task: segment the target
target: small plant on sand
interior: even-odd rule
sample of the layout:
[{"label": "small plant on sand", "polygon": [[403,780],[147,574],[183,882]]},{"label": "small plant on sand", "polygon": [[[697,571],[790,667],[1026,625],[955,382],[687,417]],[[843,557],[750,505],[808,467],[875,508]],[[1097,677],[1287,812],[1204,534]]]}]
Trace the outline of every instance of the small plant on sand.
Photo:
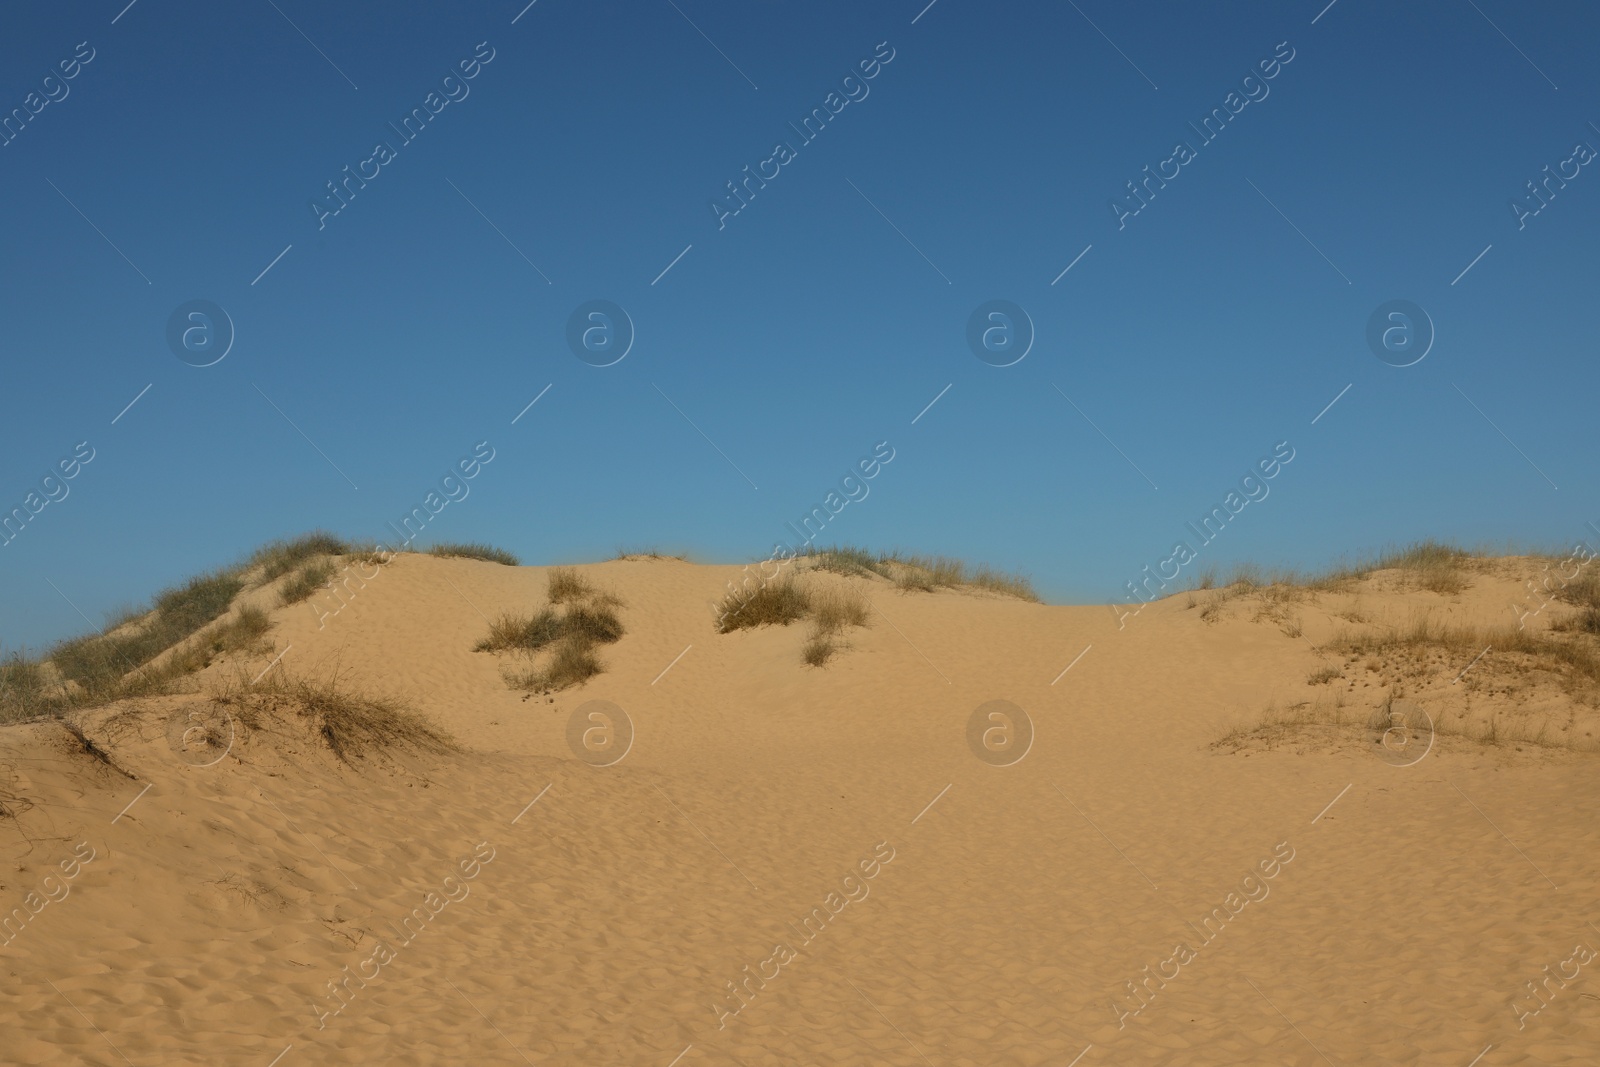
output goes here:
[{"label": "small plant on sand", "polygon": [[823,634],[813,634],[807,641],[802,650],[802,656],[803,662],[812,667],[823,667],[839,648],[831,636]]},{"label": "small plant on sand", "polygon": [[1343,676],[1343,672],[1337,667],[1327,666],[1312,672],[1307,679],[1307,685],[1319,685],[1329,683]]}]

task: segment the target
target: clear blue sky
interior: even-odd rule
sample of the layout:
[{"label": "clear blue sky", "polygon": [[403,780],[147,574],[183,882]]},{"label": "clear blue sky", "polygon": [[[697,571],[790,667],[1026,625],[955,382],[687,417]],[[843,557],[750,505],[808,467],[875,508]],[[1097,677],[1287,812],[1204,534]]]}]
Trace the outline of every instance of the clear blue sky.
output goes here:
[{"label": "clear blue sky", "polygon": [[[725,562],[761,557],[880,440],[896,454],[819,539],[955,554],[1029,572],[1051,601],[1111,601],[1283,439],[1296,456],[1201,554],[1201,564],[1306,565],[1427,536],[1477,543],[1570,544],[1600,520],[1594,452],[1597,165],[1573,161],[1575,144],[1600,145],[1594,46],[1600,10],[1579,3],[1227,3],[734,3],[721,0],[418,4],[112,1],[7,11],[0,42],[0,109],[13,116],[0,157],[5,218],[0,506],[10,511],[83,440],[95,453],[0,552],[0,640],[35,647],[85,627],[56,586],[92,619],[270,539],[321,525],[354,538],[383,538],[479,440],[496,455],[421,539],[489,540],[537,563],[599,559],[621,545],[655,545]],[[1026,359],[1005,368],[979,361],[966,342],[968,316],[993,298],[1022,306],[1037,330]],[[637,334],[626,359],[597,368],[568,349],[567,317],[593,298],[626,308]],[[1424,307],[1437,332],[1426,359],[1395,368],[1368,349],[1367,319],[1394,298]],[[197,298],[225,308],[237,335],[221,363],[192,367],[168,348],[168,317]],[[1148,165],[1178,174],[1121,227],[1110,202]],[[720,228],[712,203],[747,166],[778,174]],[[378,173],[322,226],[312,202],[347,166]],[[1509,203],[1548,167],[1576,175],[1521,226]],[[809,144],[789,125],[848,91],[855,95]],[[1191,127],[1234,94],[1239,111],[1209,144]],[[438,111],[409,144],[392,128],[433,94]],[[866,82],[842,79],[892,49]]]}]

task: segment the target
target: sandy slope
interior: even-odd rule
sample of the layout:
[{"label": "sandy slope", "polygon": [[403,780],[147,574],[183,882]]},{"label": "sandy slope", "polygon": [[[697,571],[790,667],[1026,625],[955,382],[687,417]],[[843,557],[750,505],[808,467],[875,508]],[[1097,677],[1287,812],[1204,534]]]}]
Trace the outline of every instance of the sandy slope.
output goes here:
[{"label": "sandy slope", "polygon": [[[96,712],[84,726],[126,773],[91,759],[56,725],[7,729],[0,740],[0,847],[0,908],[26,914],[0,950],[0,1062],[108,1064],[713,1064],[1423,1064],[1484,1066],[1600,1063],[1600,988],[1574,946],[1600,949],[1600,788],[1592,755],[1445,740],[1414,766],[1385,763],[1363,734],[1300,734],[1219,749],[1213,745],[1240,718],[1340,690],[1365,713],[1386,689],[1362,667],[1329,688],[1307,686],[1345,612],[1400,621],[1424,609],[1470,620],[1505,617],[1516,565],[1454,597],[1387,588],[1303,601],[1270,618],[1241,598],[1205,619],[1179,595],[1118,624],[1108,608],[1049,607],[962,593],[904,596],[873,582],[874,620],[825,671],[800,666],[801,627],[715,635],[708,604],[737,569],[639,559],[580,569],[625,598],[626,637],[603,651],[609,672],[551,700],[507,690],[494,657],[470,651],[495,613],[543,603],[543,570],[402,556],[332,618],[305,604],[276,612],[272,636],[288,670],[344,669],[350,684],[405,698],[470,748],[461,755],[404,754],[347,767],[292,727],[239,735],[227,759],[201,769],[176,759],[162,731],[189,696]],[[604,769],[578,761],[566,740],[570,713],[592,697],[621,705],[636,731],[628,757]],[[1036,728],[1032,749],[1011,767],[983,763],[967,745],[969,716],[995,698],[1020,704]],[[1536,1016],[1525,984],[1567,967]],[[1527,704],[1484,683],[1476,707]],[[1141,1008],[1125,984],[1160,972]],[[328,983],[356,973],[340,1011]]]}]

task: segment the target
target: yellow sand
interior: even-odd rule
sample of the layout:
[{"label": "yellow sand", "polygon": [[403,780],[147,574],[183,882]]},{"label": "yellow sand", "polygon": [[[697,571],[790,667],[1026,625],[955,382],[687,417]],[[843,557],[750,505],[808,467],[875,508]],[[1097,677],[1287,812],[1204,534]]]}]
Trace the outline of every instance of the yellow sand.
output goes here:
[{"label": "yellow sand", "polygon": [[[1239,597],[1200,618],[1217,593],[1178,594],[1118,624],[1108,607],[1053,607],[964,592],[907,595],[857,578],[876,610],[825,670],[800,664],[805,625],[715,634],[710,604],[739,569],[640,559],[579,568],[624,599],[625,638],[601,650],[607,673],[550,698],[508,690],[495,656],[471,651],[495,614],[543,604],[545,570],[405,555],[319,624],[316,602],[273,611],[276,668],[304,676],[339,668],[350,688],[403,698],[467,747],[460,755],[397,754],[348,766],[290,727],[238,735],[227,757],[203,769],[178,760],[164,730],[194,696],[147,699],[86,716],[85,730],[131,777],[88,757],[54,724],[0,729],[0,878],[0,914],[22,914],[0,938],[0,1062],[104,1065],[518,1064],[1183,1065],[1442,1064],[1487,1066],[1600,1063],[1600,984],[1577,947],[1600,948],[1600,789],[1594,756],[1555,748],[1441,738],[1419,763],[1395,767],[1364,730],[1286,729],[1214,746],[1235,724],[1339,692],[1362,720],[1387,695],[1379,674],[1320,648],[1357,616],[1400,624],[1422,612],[1479,623],[1514,621],[1518,561],[1449,597],[1374,580],[1363,593],[1312,597],[1257,618],[1265,604]],[[1500,695],[1508,664],[1492,652],[1452,688],[1448,675],[1404,694],[1433,710],[1469,691],[1474,713],[1562,715],[1574,744],[1592,735],[1594,710],[1548,684]],[[633,747],[615,766],[589,766],[567,746],[568,717],[589,699],[613,700],[632,719]],[[968,746],[969,717],[997,698],[1020,705],[1034,724],[1031,750],[1010,767],[983,762]],[[210,667],[200,684],[265,668],[272,654]],[[1306,676],[1332,662],[1348,677],[1312,687]],[[1143,1009],[1125,984],[1147,980]]]}]

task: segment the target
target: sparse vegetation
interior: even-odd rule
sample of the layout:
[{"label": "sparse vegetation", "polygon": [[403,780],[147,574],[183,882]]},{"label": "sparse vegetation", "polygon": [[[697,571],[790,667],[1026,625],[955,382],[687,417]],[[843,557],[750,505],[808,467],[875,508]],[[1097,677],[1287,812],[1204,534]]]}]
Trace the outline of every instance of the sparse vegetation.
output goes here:
[{"label": "sparse vegetation", "polygon": [[[790,576],[762,586],[741,601],[731,594],[723,599],[718,629],[722,633],[768,625],[784,626],[810,618],[813,626],[802,652],[803,661],[811,666],[821,667],[844,646],[839,637],[849,628],[867,626],[870,620],[870,603],[861,591],[848,583],[812,584],[815,580],[801,581]],[[837,572],[836,565],[825,568]]]},{"label": "sparse vegetation", "polygon": [[429,550],[430,554],[437,557],[474,559],[514,567],[521,565],[518,557],[507,551],[482,543],[443,543],[433,545]]},{"label": "sparse vegetation", "polygon": [[254,552],[247,560],[243,569],[262,568],[256,584],[270,582],[294,569],[301,564],[319,557],[343,555],[352,552],[352,546],[342,539],[326,531],[317,530],[291,540],[271,542]]},{"label": "sparse vegetation", "polygon": [[809,555],[814,568],[850,576],[875,576],[890,580],[903,592],[931,592],[941,588],[974,588],[1036,602],[1039,598],[1026,577],[1006,573],[984,565],[972,567],[958,559],[942,556],[904,555],[898,552],[876,553],[854,546],[834,546]]},{"label": "sparse vegetation", "polygon": [[690,562],[689,557],[685,554],[662,553],[656,546],[649,546],[638,548],[619,548],[612,558],[617,561],[644,560],[672,560],[684,562]]},{"label": "sparse vegetation", "polygon": [[625,629],[616,610],[623,602],[612,594],[594,588],[570,568],[553,568],[548,574],[548,597],[551,605],[565,605],[561,611],[549,606],[531,615],[504,614],[491,623],[489,634],[475,646],[475,651],[512,652],[529,657],[527,666],[506,672],[508,684],[521,689],[543,692],[562,689],[581,683],[605,669],[595,650],[598,645],[619,641]]},{"label": "sparse vegetation", "polygon": [[328,583],[335,573],[335,568],[331,560],[324,558],[318,558],[302,567],[280,589],[280,603],[285,606],[301,602],[307,599],[320,588]]},{"label": "sparse vegetation", "polygon": [[0,724],[33,719],[52,712],[51,702],[47,694],[48,684],[45,670],[40,662],[14,651],[0,663]]},{"label": "sparse vegetation", "polygon": [[1380,657],[1399,651],[1435,648],[1470,658],[1488,648],[1498,656],[1513,655],[1528,657],[1525,666],[1553,671],[1577,686],[1600,684],[1600,649],[1585,637],[1563,638],[1531,629],[1512,626],[1482,627],[1441,623],[1429,616],[1421,616],[1405,627],[1347,633],[1336,637],[1327,647],[1356,656],[1366,655],[1378,662]]},{"label": "sparse vegetation", "polygon": [[77,684],[83,696],[110,700],[126,678],[224,613],[245,584],[241,577],[229,571],[200,576],[157,596],[153,611],[137,621],[124,624],[108,632],[71,639],[55,646],[47,657],[63,677]]},{"label": "sparse vegetation", "polygon": [[1326,684],[1342,677],[1343,673],[1338,667],[1329,666],[1313,671],[1307,678],[1307,685],[1317,685]]},{"label": "sparse vegetation", "polygon": [[1574,721],[1554,726],[1548,717],[1516,721],[1494,711],[1482,716],[1448,711],[1435,715],[1408,701],[1386,700],[1364,713],[1339,697],[1333,700],[1305,701],[1283,708],[1273,704],[1250,721],[1237,724],[1211,747],[1234,753],[1252,747],[1274,748],[1289,742],[1341,737],[1358,738],[1370,747],[1386,746],[1397,752],[1397,745],[1417,745],[1424,751],[1432,747],[1435,738],[1451,738],[1491,748],[1509,747],[1590,752],[1600,750],[1600,744],[1591,731],[1580,734]]},{"label": "sparse vegetation", "polygon": [[265,716],[288,712],[306,723],[312,731],[341,762],[350,763],[355,758],[400,747],[433,752],[451,751],[458,747],[451,738],[418,713],[398,701],[358,694],[345,685],[336,666],[324,676],[294,677],[281,670],[271,672],[259,682],[244,682],[242,677],[212,697],[232,713],[236,722],[248,730],[262,728]]}]

